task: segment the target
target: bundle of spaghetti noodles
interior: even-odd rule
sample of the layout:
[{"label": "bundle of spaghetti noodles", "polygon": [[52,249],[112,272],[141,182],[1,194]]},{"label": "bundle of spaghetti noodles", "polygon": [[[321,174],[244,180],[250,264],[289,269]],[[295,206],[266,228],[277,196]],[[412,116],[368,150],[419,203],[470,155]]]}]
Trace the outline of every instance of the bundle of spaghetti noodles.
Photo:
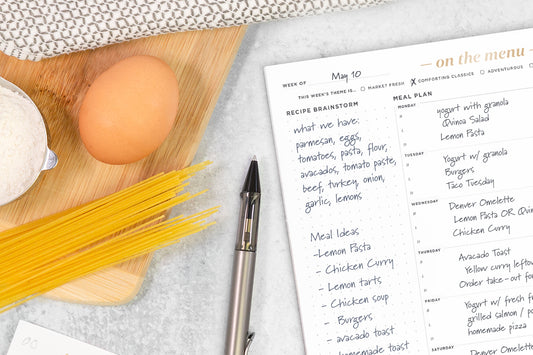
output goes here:
[{"label": "bundle of spaghetti noodles", "polygon": [[4,231],[0,233],[0,313],[5,311],[68,282],[99,270],[156,250],[176,242],[181,238],[204,229],[215,222],[207,223],[206,218],[215,212],[214,208],[186,217],[180,216],[168,220],[164,218],[165,212],[172,207],[200,194],[181,193],[186,185],[186,180],[209,163],[205,162],[182,170],[156,175],[121,191],[86,204]]}]

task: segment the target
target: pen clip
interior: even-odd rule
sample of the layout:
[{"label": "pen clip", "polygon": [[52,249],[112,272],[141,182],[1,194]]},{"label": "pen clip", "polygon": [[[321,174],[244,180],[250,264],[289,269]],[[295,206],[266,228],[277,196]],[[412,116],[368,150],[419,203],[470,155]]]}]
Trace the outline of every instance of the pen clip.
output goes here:
[{"label": "pen clip", "polygon": [[255,334],[253,331],[252,333],[248,333],[244,355],[248,355],[249,349],[252,342],[255,336]]}]

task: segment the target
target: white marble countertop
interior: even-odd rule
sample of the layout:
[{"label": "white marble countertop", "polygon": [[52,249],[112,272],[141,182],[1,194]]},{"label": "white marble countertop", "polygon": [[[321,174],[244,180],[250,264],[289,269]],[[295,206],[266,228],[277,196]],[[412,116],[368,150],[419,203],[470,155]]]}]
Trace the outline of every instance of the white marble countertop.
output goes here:
[{"label": "white marble countertop", "polygon": [[131,303],[121,306],[105,307],[70,304],[39,298],[0,315],[0,354],[6,353],[17,323],[21,319],[38,324],[121,355],[194,354],[222,354],[223,350],[233,251],[236,231],[240,189],[251,157],[257,155],[261,174],[263,195],[251,327],[257,334],[249,355],[276,354],[303,354],[304,350],[291,263],[263,76],[263,67],[268,65],[504,31],[533,27],[533,4],[528,0],[509,0],[504,2],[495,0],[397,0],[386,5],[354,11],[250,25],[230,73],[196,157],[195,161],[211,160],[215,163],[193,180],[191,186],[199,189],[210,188],[208,192],[179,212],[195,211],[220,204],[222,208],[216,217],[217,224],[201,234],[189,237],[179,244],[157,252],[138,296]]}]

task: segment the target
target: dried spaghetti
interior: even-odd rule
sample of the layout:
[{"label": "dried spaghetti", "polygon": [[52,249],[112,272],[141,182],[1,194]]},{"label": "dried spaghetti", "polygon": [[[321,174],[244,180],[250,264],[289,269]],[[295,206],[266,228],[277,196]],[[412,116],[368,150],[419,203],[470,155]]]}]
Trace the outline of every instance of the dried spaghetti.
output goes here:
[{"label": "dried spaghetti", "polygon": [[157,175],[116,193],[89,203],[4,231],[0,233],[0,313],[12,308],[30,299],[47,292],[63,284],[106,267],[134,258],[176,242],[181,238],[204,229],[214,222],[208,223],[204,220],[217,210],[213,208],[187,217],[181,216],[165,221],[163,215],[168,209],[200,194],[181,193],[187,184],[185,181],[209,162],[206,162],[178,171]]}]

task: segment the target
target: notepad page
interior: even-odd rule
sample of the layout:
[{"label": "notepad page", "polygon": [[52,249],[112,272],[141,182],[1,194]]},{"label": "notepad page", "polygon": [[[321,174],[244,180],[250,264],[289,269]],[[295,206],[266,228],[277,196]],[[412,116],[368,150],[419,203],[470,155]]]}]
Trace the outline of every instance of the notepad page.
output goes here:
[{"label": "notepad page", "polygon": [[14,337],[8,351],[7,355],[98,355],[116,355],[112,353],[80,341],[28,322],[20,320],[18,324]]},{"label": "notepad page", "polygon": [[306,350],[308,354],[481,354],[533,353],[533,170],[530,157],[533,152],[533,41],[533,29],[265,67],[265,75]]}]

